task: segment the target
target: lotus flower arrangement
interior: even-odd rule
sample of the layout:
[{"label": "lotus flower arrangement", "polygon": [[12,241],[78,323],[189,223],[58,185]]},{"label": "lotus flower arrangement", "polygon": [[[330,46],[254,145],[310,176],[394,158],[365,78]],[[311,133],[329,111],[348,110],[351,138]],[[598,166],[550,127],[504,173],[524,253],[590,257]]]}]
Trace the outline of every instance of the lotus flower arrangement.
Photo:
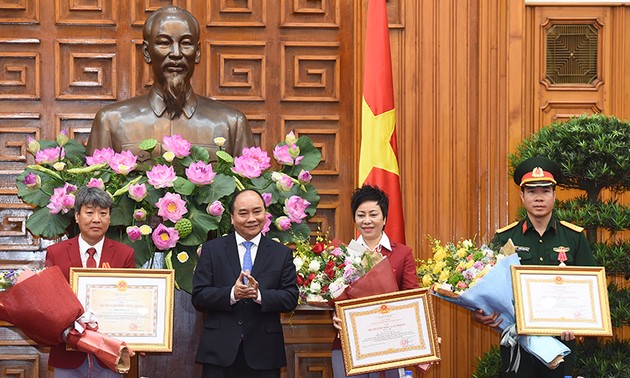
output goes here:
[{"label": "lotus flower arrangement", "polygon": [[[224,235],[232,229],[227,208],[232,195],[243,189],[254,189],[262,194],[268,213],[263,233],[284,242],[291,242],[296,234],[304,239],[311,233],[306,221],[314,215],[320,197],[312,182],[311,172],[320,162],[322,155],[307,136],[296,137],[292,131],[273,150],[273,159],[259,147],[244,148],[240,156],[233,157],[221,149],[225,139],[217,137],[214,142],[218,145],[217,162],[211,163],[208,150],[192,145],[179,135],[165,136],[162,142],[166,153],[143,163],[130,151],[115,152],[110,148],[97,149],[91,156],[86,156],[85,147],[62,131],[55,140],[28,140],[28,150],[35,158],[35,164],[29,165],[17,179],[18,195],[24,202],[35,206],[26,224],[27,229],[35,236],[51,239],[66,235],[70,237],[77,235],[79,231],[74,221],[74,194],[80,186],[95,186],[105,189],[114,200],[108,237],[134,247],[137,266],[151,266],[156,252],[164,252],[166,267],[175,269],[177,287],[190,292],[192,288],[192,275],[197,262],[199,246],[210,237]],[[157,145],[157,140],[149,139],[140,143],[140,148],[150,153]]]}]

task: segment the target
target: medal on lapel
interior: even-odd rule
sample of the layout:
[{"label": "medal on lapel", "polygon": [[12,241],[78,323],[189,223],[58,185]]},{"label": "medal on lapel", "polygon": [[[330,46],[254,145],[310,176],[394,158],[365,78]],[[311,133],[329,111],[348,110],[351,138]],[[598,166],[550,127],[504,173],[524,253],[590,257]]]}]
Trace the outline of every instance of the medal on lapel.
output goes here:
[{"label": "medal on lapel", "polygon": [[555,247],[554,246],[553,251],[558,253],[558,257],[557,258],[560,262],[559,266],[566,266],[565,261],[567,261],[567,257],[566,252],[567,252],[571,249],[569,247],[559,246],[560,247]]}]

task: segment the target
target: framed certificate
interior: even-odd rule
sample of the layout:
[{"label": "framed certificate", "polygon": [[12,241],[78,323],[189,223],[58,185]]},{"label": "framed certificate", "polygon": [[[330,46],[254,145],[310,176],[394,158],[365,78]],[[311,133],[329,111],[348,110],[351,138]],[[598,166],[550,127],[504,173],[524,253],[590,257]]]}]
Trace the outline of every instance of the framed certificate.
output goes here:
[{"label": "framed certificate", "polygon": [[174,270],[146,269],[114,269],[70,268],[70,285],[86,310],[88,309],[96,315],[100,332],[123,341],[135,352],[172,352],[174,280]]},{"label": "framed certificate", "polygon": [[526,266],[512,265],[512,274],[517,328],[519,334],[532,335],[546,335],[559,336],[564,330],[572,330],[576,336],[612,336],[612,330],[605,272],[604,267],[584,267]]},{"label": "framed certificate", "polygon": [[347,376],[396,368],[441,360],[431,296],[426,288],[391,293],[335,302],[336,311],[342,322],[342,329],[340,333],[344,362]]}]

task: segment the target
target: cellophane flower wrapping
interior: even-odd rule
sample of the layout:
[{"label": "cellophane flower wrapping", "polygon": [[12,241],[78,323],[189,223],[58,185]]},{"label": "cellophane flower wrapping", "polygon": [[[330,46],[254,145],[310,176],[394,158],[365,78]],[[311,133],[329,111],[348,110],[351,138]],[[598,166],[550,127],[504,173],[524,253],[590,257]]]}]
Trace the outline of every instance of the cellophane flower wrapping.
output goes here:
[{"label": "cellophane flower wrapping", "polygon": [[300,302],[323,307],[334,307],[333,301],[380,294],[399,290],[390,262],[378,252],[368,251],[353,240],[349,245],[345,245],[335,239],[331,240],[329,236],[319,231],[316,237],[316,244],[311,246],[308,239],[296,238],[296,247],[294,253],[294,262],[296,266],[298,287],[300,292]]},{"label": "cellophane flower wrapping", "polygon": [[[63,342],[62,335],[84,312],[84,308],[69,285],[60,269],[56,267],[49,267],[38,273],[32,274],[24,280],[19,279],[14,286],[0,293],[0,319],[12,323],[37,344],[44,346],[53,346]],[[67,342],[69,346],[83,352],[95,354],[108,368],[119,373],[127,373],[130,368],[130,352],[125,343],[97,332],[87,330],[81,333],[72,328]]]},{"label": "cellophane flower wrapping", "polygon": [[[569,348],[556,338],[549,336],[522,336],[517,335],[511,272],[510,265],[520,265],[519,256],[515,253],[506,256],[501,253],[494,253],[494,261],[481,277],[473,277],[469,285],[464,289],[460,289],[456,291],[448,290],[450,285],[430,283],[433,294],[449,302],[472,311],[480,309],[486,314],[490,314],[495,311],[500,312],[499,319],[503,319],[498,327],[502,334],[501,344],[515,348],[517,343],[525,350],[535,356],[547,366],[554,366],[559,357],[564,357],[571,352]],[[456,245],[453,250],[460,251],[460,255],[465,259],[464,253]],[[513,358],[512,365],[513,369],[518,367],[518,361]],[[471,244],[466,243],[472,254],[475,249]],[[490,253],[485,246],[479,249]],[[426,286],[427,280],[422,283]],[[514,349],[513,356],[517,354]]]}]

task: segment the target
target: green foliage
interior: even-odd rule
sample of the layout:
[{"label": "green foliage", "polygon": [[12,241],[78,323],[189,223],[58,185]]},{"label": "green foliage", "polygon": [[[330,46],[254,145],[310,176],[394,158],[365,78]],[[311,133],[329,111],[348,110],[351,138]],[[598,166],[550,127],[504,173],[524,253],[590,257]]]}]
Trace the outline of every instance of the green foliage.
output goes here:
[{"label": "green foliage", "polygon": [[[165,263],[176,271],[177,286],[190,292],[192,285],[192,276],[197,259],[197,247],[210,237],[228,234],[232,228],[227,206],[235,193],[244,189],[254,189],[266,195],[268,213],[264,231],[268,237],[290,242],[292,235],[310,236],[307,220],[313,216],[320,198],[312,182],[310,173],[321,161],[321,153],[307,136],[296,138],[292,132],[275,147],[279,150],[288,150],[289,159],[280,153],[273,152],[277,165],[272,166],[270,154],[257,148],[248,149],[253,155],[234,158],[222,150],[217,153],[218,161],[210,166],[208,150],[196,146],[190,147],[190,154],[182,157],[163,155],[137,164],[136,157],[111,156],[99,150],[95,153],[100,159],[93,159],[86,165],[85,147],[62,132],[55,141],[45,140],[28,142],[28,152],[36,156],[36,164],[29,165],[17,179],[18,196],[26,203],[33,205],[33,213],[25,224],[33,235],[51,239],[63,235],[76,236],[78,232],[74,218],[74,196],[77,188],[84,186],[93,179],[110,194],[113,200],[110,226],[107,236],[133,247],[137,266],[151,266],[157,250],[164,250]],[[202,163],[211,183],[201,185],[198,177],[190,176],[186,169],[192,165]],[[166,184],[151,182],[150,174],[160,169],[173,180]],[[160,225],[168,230],[170,243],[154,242],[160,237],[155,231]],[[156,140],[147,140],[140,143],[149,152],[158,144]],[[163,216],[170,206],[180,213],[173,217]],[[168,196],[177,198],[177,203],[157,204]],[[236,170],[237,159],[241,164],[241,168],[250,171],[246,172]],[[139,196],[130,192],[138,193],[136,186],[144,188]],[[260,161],[264,161],[264,169],[257,165]],[[282,226],[274,221],[281,218]]]},{"label": "green foliage", "polygon": [[630,343],[627,341],[614,340],[601,344],[599,341],[595,342],[586,342],[578,345],[575,351],[576,355],[576,360],[574,376],[578,376],[604,378],[620,378],[627,377],[630,370]]},{"label": "green foliage", "polygon": [[608,287],[609,303],[610,307],[611,321],[614,327],[630,326],[630,289],[627,288],[623,289],[612,283]]},{"label": "green foliage", "polygon": [[591,201],[583,196],[566,201],[557,201],[555,207],[556,215],[560,219],[577,224],[588,229],[604,228],[613,233],[625,230],[630,228],[630,207],[623,206],[615,201],[598,201],[600,200]]},{"label": "green foliage", "polygon": [[499,347],[493,346],[490,350],[480,357],[477,357],[477,360],[475,364],[476,370],[471,377],[475,378],[496,378],[500,377],[501,363],[501,359]]},{"label": "green foliage", "polygon": [[620,241],[611,244],[601,243],[597,243],[593,245],[592,249],[597,265],[605,267],[607,275],[615,274],[622,275],[625,275],[626,280],[630,278],[630,242]]},{"label": "green foliage", "polygon": [[560,165],[562,172],[562,176],[558,182],[559,186],[587,191],[589,199],[596,198],[600,191],[605,188],[618,192],[628,190],[630,184],[630,123],[618,119],[612,116],[607,116],[600,114],[578,116],[565,122],[559,122],[546,126],[519,145],[516,153],[509,156],[512,170],[522,161],[530,157],[540,155],[548,157]]}]

